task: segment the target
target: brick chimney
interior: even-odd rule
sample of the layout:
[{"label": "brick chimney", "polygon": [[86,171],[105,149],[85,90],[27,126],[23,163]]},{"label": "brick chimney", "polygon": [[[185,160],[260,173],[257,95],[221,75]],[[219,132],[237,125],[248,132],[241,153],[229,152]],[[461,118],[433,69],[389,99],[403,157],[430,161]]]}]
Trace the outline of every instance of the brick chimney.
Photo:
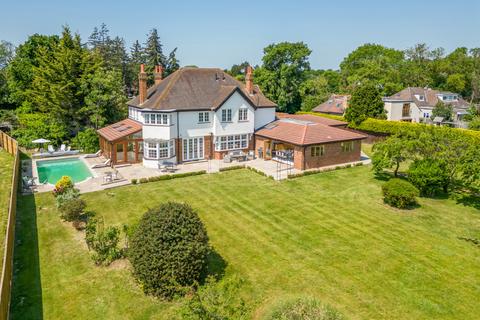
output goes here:
[{"label": "brick chimney", "polygon": [[138,76],[139,82],[139,103],[142,104],[145,102],[147,95],[147,75],[144,69],[144,64],[141,64],[140,67],[140,72]]},{"label": "brick chimney", "polygon": [[154,75],[155,85],[157,85],[162,81],[163,77],[163,67],[161,65],[157,65],[156,67],[155,65],[155,70]]},{"label": "brick chimney", "polygon": [[253,70],[251,66],[249,64],[246,68],[246,74],[245,78],[246,90],[248,93],[248,94],[253,95]]}]

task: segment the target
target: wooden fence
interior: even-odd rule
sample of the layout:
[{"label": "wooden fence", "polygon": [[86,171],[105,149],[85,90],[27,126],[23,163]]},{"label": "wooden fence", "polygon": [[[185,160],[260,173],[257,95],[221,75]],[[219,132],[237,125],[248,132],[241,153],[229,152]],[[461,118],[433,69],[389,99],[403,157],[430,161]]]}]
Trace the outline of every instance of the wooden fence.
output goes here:
[{"label": "wooden fence", "polygon": [[12,178],[12,185],[10,193],[8,216],[5,238],[5,244],[0,286],[0,320],[7,320],[9,316],[9,310],[11,297],[13,270],[13,256],[15,236],[16,206],[18,183],[19,183],[20,161],[20,155],[17,141],[0,130],[0,146],[15,157]]}]

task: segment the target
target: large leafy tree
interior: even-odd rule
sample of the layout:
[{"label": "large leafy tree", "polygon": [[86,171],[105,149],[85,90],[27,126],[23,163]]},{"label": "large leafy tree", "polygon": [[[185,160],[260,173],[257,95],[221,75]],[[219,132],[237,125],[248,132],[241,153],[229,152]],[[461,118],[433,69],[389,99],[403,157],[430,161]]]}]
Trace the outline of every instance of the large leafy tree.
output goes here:
[{"label": "large leafy tree", "polygon": [[438,117],[442,117],[444,121],[452,121],[453,117],[453,107],[444,103],[440,100],[435,106],[432,111],[432,118]]},{"label": "large leafy tree", "polygon": [[354,88],[351,99],[345,113],[345,120],[358,124],[368,118],[374,118],[385,119],[385,114],[384,105],[380,91],[373,83],[367,83]]},{"label": "large leafy tree", "polygon": [[166,61],[165,71],[165,75],[163,76],[167,76],[170,74],[174,72],[180,68],[179,62],[176,56],[177,47],[176,49],[175,47],[170,53]]},{"label": "large leafy tree", "polygon": [[93,72],[95,65],[91,60],[87,50],[82,46],[79,34],[73,35],[68,27],[64,27],[61,38],[50,54],[45,47],[39,49],[41,55],[38,66],[34,67],[35,74],[33,78],[32,86],[28,91],[34,109],[49,115],[58,122],[70,128],[73,133],[79,130],[82,123],[79,112],[82,106],[84,97],[83,93],[80,89],[82,83],[89,72]]},{"label": "large leafy tree", "polygon": [[10,98],[17,107],[21,106],[25,102],[31,102],[30,96],[28,93],[33,84],[33,80],[40,64],[41,60],[50,60],[54,50],[58,44],[60,38],[56,35],[50,36],[35,34],[26,39],[28,40],[16,48],[15,56],[8,65],[6,71]]},{"label": "large leafy tree", "polygon": [[301,107],[302,111],[310,111],[321,103],[327,100],[331,92],[329,90],[328,80],[322,75],[312,76],[302,83],[299,89],[300,95],[302,100]]},{"label": "large leafy tree", "polygon": [[255,70],[255,76],[256,82],[260,85],[267,97],[271,99],[277,103],[280,111],[292,113],[300,109],[301,102],[300,87],[306,76],[306,71],[310,70],[309,58],[311,51],[305,43],[301,42],[294,43],[286,42],[280,43],[267,46],[264,50],[263,65]]},{"label": "large leafy tree", "polygon": [[14,54],[14,48],[12,44],[8,42],[4,41],[0,41],[0,111],[3,109],[9,109],[13,106],[9,98],[9,90],[7,80],[7,75],[6,68],[13,58]]},{"label": "large leafy tree", "polygon": [[126,110],[125,106],[126,98],[122,89],[122,77],[121,72],[114,70],[110,70],[100,67],[93,73],[87,75],[82,85],[82,89],[85,95],[84,101],[84,105],[79,111],[87,127],[92,127],[97,129],[107,124],[120,120],[125,117]]},{"label": "large leafy tree", "polygon": [[366,44],[359,47],[351,53],[341,62],[340,67],[345,89],[350,90],[367,82],[373,82],[379,85],[381,93],[385,95],[390,95],[403,89],[401,79],[400,68],[404,61],[404,55],[402,51],[397,50],[374,44]]}]

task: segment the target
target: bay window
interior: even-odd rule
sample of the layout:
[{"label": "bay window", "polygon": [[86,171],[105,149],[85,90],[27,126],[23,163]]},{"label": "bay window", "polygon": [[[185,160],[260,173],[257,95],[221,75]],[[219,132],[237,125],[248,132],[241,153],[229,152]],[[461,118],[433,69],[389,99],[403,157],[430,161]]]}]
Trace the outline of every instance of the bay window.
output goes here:
[{"label": "bay window", "polygon": [[174,139],[171,140],[147,141],[144,144],[145,154],[145,158],[154,160],[159,159],[171,158],[175,156],[175,152]]}]

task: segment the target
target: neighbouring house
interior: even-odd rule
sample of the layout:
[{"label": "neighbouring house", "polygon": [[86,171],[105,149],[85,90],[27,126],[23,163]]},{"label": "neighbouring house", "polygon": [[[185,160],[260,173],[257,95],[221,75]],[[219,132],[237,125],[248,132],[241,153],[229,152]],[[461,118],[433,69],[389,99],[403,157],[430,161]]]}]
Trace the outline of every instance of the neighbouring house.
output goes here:
[{"label": "neighbouring house", "polygon": [[322,166],[360,161],[360,143],[364,136],[345,129],[347,123],[311,115],[291,115],[274,113],[277,105],[264,96],[258,86],[253,84],[253,69],[247,66],[245,83],[240,82],[220,69],[212,68],[182,68],[163,79],[161,67],[157,66],[154,73],[155,82],[153,86],[147,89],[147,75],[142,64],[139,76],[139,95],[128,102],[128,118],[98,130],[100,145],[103,155],[111,160],[112,164],[133,163],[141,163],[146,167],[157,168],[159,164],[166,161],[178,163],[208,159],[223,159],[225,155],[233,151],[254,152],[259,158],[290,162],[294,167],[302,170]]},{"label": "neighbouring house", "polygon": [[427,88],[413,87],[409,87],[389,97],[383,98],[388,121],[389,120],[419,122],[430,122],[433,108],[440,101],[453,107],[453,122],[461,122],[464,115],[468,114],[469,103],[462,99],[459,94]]},{"label": "neighbouring house", "polygon": [[350,95],[342,95],[332,94],[328,100],[323,103],[312,109],[312,111],[326,114],[330,114],[343,116],[347,107],[348,107],[348,102],[350,99]]},{"label": "neighbouring house", "polygon": [[329,119],[313,115],[296,115],[278,114],[278,119],[255,132],[255,143],[257,156],[262,157],[267,160],[271,159],[282,162],[292,164],[294,168],[301,170],[306,170],[326,166],[359,161],[361,158],[361,142],[366,136],[352,131],[346,130],[346,122]]}]

